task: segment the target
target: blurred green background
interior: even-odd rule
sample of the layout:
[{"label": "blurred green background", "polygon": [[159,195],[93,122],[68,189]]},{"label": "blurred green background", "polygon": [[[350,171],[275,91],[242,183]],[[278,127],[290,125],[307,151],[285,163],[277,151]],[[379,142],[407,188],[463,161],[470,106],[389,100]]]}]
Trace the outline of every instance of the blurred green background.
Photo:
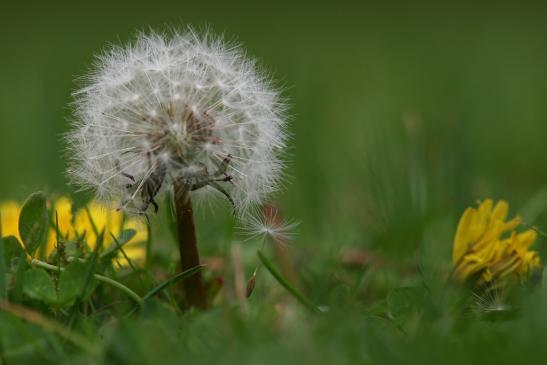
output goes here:
[{"label": "blurred green background", "polygon": [[120,44],[133,38],[136,30],[165,29],[191,24],[198,27],[209,26],[214,32],[239,41],[278,79],[292,105],[290,129],[293,136],[286,188],[280,198],[287,216],[301,220],[305,247],[318,241],[336,245],[371,243],[389,250],[391,241],[394,251],[404,254],[416,247],[416,241],[409,234],[426,221],[449,212],[453,223],[464,207],[483,197],[506,198],[517,208],[527,207],[536,213],[542,209],[528,204],[532,197],[546,199],[542,191],[547,181],[547,103],[547,26],[545,9],[541,5],[471,3],[443,4],[430,2],[334,3],[276,1],[272,2],[107,2],[32,3],[5,4],[0,16],[0,137],[0,199],[21,199],[38,188],[53,192],[69,192],[64,175],[65,160],[62,136],[69,126],[71,93],[78,87],[74,80],[88,71],[95,55],[110,43]]}]

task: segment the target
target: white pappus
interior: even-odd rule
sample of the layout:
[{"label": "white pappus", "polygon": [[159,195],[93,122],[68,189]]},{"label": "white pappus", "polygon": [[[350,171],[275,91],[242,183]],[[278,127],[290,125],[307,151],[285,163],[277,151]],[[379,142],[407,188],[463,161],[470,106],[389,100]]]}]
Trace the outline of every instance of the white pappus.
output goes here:
[{"label": "white pappus", "polygon": [[93,71],[87,76],[85,85],[74,93],[74,118],[72,131],[67,135],[70,164],[68,175],[74,183],[85,189],[93,189],[100,199],[119,202],[119,208],[142,215],[152,207],[157,210],[156,195],[169,188],[176,182],[181,182],[190,191],[200,191],[200,196],[222,195],[233,204],[237,212],[243,214],[250,207],[261,202],[277,188],[283,164],[280,155],[286,146],[286,106],[268,76],[258,69],[255,61],[246,57],[239,45],[232,45],[206,34],[201,36],[189,28],[186,32],[167,35],[155,33],[139,34],[135,42],[127,47],[113,47],[98,57]]},{"label": "white pappus", "polygon": [[287,221],[279,214],[278,210],[275,206],[267,205],[263,213],[253,212],[245,216],[243,221],[244,225],[240,227],[240,232],[247,236],[247,240],[257,239],[263,243],[268,239],[272,241],[272,243],[282,245],[288,245],[296,236],[295,232],[300,223],[297,221],[291,220]]}]

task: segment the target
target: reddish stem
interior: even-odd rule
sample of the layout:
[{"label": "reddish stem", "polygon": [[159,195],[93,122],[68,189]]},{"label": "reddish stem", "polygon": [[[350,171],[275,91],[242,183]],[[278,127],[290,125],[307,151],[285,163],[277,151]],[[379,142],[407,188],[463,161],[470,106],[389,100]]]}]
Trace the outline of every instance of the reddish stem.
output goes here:
[{"label": "reddish stem", "polygon": [[[185,185],[176,183],[174,187],[174,202],[175,206],[180,257],[181,263],[181,272],[200,265],[199,255],[191,200],[189,192]],[[189,306],[203,309],[207,309],[207,299],[201,271],[197,271],[194,275],[183,280],[183,286]]]}]

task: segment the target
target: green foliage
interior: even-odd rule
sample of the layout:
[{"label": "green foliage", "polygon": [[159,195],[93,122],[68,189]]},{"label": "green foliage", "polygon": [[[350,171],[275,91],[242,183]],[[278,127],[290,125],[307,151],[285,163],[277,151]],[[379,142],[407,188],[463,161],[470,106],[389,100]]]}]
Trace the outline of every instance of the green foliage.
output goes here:
[{"label": "green foliage", "polygon": [[424,288],[420,287],[402,287],[393,290],[387,297],[387,301],[389,313],[397,323],[402,324],[408,320],[412,315],[416,315],[423,310],[426,294]]},{"label": "green foliage", "polygon": [[0,238],[0,299],[6,299],[8,294],[9,282],[13,275],[13,272],[20,266],[25,257],[25,252],[16,237],[8,236],[9,237]]},{"label": "green foliage", "polygon": [[[102,243],[105,232],[101,231],[95,251],[82,250],[85,241],[64,252],[64,260],[53,254],[48,262],[28,258],[15,237],[3,239],[3,268],[6,279],[9,306],[0,301],[0,349],[4,361],[11,363],[38,361],[47,364],[70,362],[118,364],[168,364],[176,362],[199,364],[255,364],[301,363],[340,364],[440,363],[457,364],[478,360],[485,364],[509,364],[512,357],[524,356],[529,343],[537,343],[536,336],[547,335],[547,316],[544,310],[545,279],[541,285],[520,286],[499,298],[484,296],[480,301],[464,287],[458,286],[449,279],[450,266],[438,261],[428,244],[436,244],[435,234],[421,245],[423,252],[418,265],[414,260],[394,261],[365,252],[351,252],[353,256],[340,261],[305,255],[297,276],[291,277],[286,265],[300,261],[298,256],[281,259],[278,252],[270,258],[251,244],[241,247],[241,261],[247,274],[258,265],[255,293],[241,303],[231,270],[217,272],[207,266],[194,268],[174,275],[154,245],[150,268],[128,267],[114,270],[113,262],[119,257],[120,250],[135,233],[130,229],[113,238],[115,243],[105,249]],[[211,310],[182,312],[177,283],[201,269],[208,286],[215,284],[221,274],[224,282]],[[504,303],[503,311],[492,312],[487,304],[499,299]],[[506,347],[503,355],[498,343],[521,344]],[[222,260],[231,260],[233,256],[223,255]],[[444,225],[436,227],[442,235]],[[322,306],[317,306],[308,295]]]},{"label": "green foliage", "polygon": [[92,282],[91,286],[87,284],[89,272],[89,265],[78,261],[75,261],[64,268],[64,270],[59,274],[58,291],[58,305],[71,306],[79,296],[85,297],[89,297],[95,286]]},{"label": "green foliage", "polygon": [[42,269],[33,268],[24,273],[24,285],[23,290],[26,295],[33,299],[39,300],[49,304],[57,304],[58,300],[54,282],[48,273]]},{"label": "green foliage", "polygon": [[26,249],[30,255],[33,255],[39,247],[45,243],[49,229],[49,219],[46,196],[41,191],[30,196],[23,205],[19,220],[19,232]]},{"label": "green foliage", "polygon": [[12,261],[17,258],[24,253],[23,249],[21,245],[18,241],[16,237],[9,236],[2,239],[2,245],[3,251],[2,251],[4,259],[5,268],[10,268],[12,265]]},{"label": "green foliage", "polygon": [[[60,272],[51,275],[45,270],[38,268],[33,268],[25,272],[24,277],[24,292],[29,298],[41,301],[47,304],[59,307],[68,307],[72,306],[77,298],[82,295],[86,284],[88,273],[88,265],[80,262],[74,262],[69,265]],[[94,286],[89,286],[84,296],[89,296]]]}]

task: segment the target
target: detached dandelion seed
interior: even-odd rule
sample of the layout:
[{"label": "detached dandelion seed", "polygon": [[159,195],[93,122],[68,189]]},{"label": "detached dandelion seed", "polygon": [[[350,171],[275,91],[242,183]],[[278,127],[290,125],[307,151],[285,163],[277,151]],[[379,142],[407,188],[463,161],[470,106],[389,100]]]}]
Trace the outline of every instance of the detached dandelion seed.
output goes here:
[{"label": "detached dandelion seed", "polygon": [[240,229],[242,233],[248,236],[247,240],[258,239],[262,241],[269,239],[276,243],[285,244],[293,240],[296,234],[295,231],[299,225],[299,221],[286,221],[284,220],[276,214],[252,214],[244,218],[244,225]]},{"label": "detached dandelion seed", "polygon": [[[156,33],[139,34],[135,42],[126,48],[114,47],[98,57],[94,70],[87,77],[87,84],[74,94],[75,119],[72,132],[67,136],[71,161],[69,175],[73,182],[84,189],[93,189],[100,200],[119,202],[118,208],[130,214],[145,215],[152,209],[158,211],[157,195],[172,189],[175,199],[183,270],[200,264],[196,247],[191,198],[199,190],[201,200],[221,194],[240,217],[259,204],[278,188],[283,162],[279,157],[286,145],[286,106],[267,75],[259,71],[255,62],[247,57],[239,46],[226,43],[208,34],[200,36],[190,28],[183,33],[175,33],[168,36]],[[192,295],[203,296],[203,293],[186,293],[192,302]]]},{"label": "detached dandelion seed", "polygon": [[472,293],[476,307],[480,313],[490,313],[501,312],[510,310],[510,306],[504,302],[505,294],[502,288],[496,288],[496,287],[489,290],[485,290],[475,291]]}]

